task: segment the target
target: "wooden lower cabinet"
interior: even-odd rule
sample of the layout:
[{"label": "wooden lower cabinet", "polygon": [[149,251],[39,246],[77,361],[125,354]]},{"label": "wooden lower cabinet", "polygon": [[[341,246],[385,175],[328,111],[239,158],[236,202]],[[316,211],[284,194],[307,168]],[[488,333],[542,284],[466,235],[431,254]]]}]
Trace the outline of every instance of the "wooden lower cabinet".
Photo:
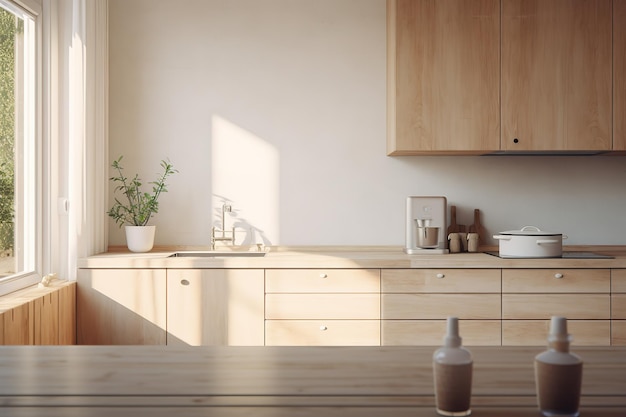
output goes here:
[{"label": "wooden lower cabinet", "polygon": [[573,336],[574,344],[585,345],[609,345],[611,341],[611,271],[607,269],[504,269],[502,273],[502,345],[545,345],[549,329],[549,321],[552,316],[562,316],[568,318],[568,331]]},{"label": "wooden lower cabinet", "polygon": [[461,320],[460,331],[466,345],[500,345],[501,341],[500,319],[501,315],[501,283],[500,270],[492,269],[383,269],[381,276],[382,291],[381,300],[381,336],[383,345],[441,345],[446,331],[446,318],[454,315]]},{"label": "wooden lower cabinet", "polygon": [[611,345],[618,346],[626,346],[626,320],[611,320]]},{"label": "wooden lower cabinet", "polygon": [[[550,326],[550,320],[503,320],[502,325],[502,346],[525,346],[546,345]],[[568,320],[568,331],[572,336],[572,345],[587,346],[599,345],[606,346],[611,344],[611,320]]]},{"label": "wooden lower cabinet", "polygon": [[265,345],[380,345],[380,270],[376,269],[271,269],[266,271],[265,286]]},{"label": "wooden lower cabinet", "polygon": [[264,342],[264,271],[260,269],[167,269],[167,345],[212,346],[262,346]]},{"label": "wooden lower cabinet", "polygon": [[[446,333],[446,320],[383,320],[381,327],[381,337],[382,345],[387,345],[436,346],[443,344],[443,338]],[[469,346],[499,346],[501,343],[501,320],[459,320],[459,327],[463,340],[463,344]]]},{"label": "wooden lower cabinet", "polygon": [[89,345],[164,345],[166,341],[166,269],[79,269],[77,281],[77,343]]},{"label": "wooden lower cabinet", "polygon": [[376,346],[380,345],[380,320],[266,320],[265,324],[266,340],[266,345],[273,346],[287,345],[296,346]]},{"label": "wooden lower cabinet", "polygon": [[626,346],[626,269],[613,269],[611,272],[611,320],[611,345]]}]

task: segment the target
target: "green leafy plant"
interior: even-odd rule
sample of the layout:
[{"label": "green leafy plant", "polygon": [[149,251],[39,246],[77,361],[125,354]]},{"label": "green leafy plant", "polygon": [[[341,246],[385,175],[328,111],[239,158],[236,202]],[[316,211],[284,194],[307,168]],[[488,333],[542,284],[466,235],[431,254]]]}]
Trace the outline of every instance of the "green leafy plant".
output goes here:
[{"label": "green leafy plant", "polygon": [[160,164],[163,170],[156,181],[148,183],[152,185],[152,193],[145,192],[141,190],[142,182],[136,173],[132,180],[124,175],[121,163],[123,156],[121,156],[110,165],[116,170],[117,174],[109,179],[118,185],[114,188],[114,193],[120,192],[124,197],[122,202],[116,196],[113,206],[107,213],[120,227],[125,224],[137,226],[142,226],[146,225],[152,216],[158,212],[158,199],[162,192],[167,192],[166,183],[166,179],[171,175],[178,172],[169,161],[162,160]]}]

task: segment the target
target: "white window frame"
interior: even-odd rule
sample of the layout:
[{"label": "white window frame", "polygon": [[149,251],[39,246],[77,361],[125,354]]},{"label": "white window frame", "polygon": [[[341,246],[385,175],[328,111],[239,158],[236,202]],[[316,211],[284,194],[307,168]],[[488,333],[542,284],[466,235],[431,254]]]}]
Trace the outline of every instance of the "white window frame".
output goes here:
[{"label": "white window frame", "polygon": [[42,58],[42,13],[40,5],[30,0],[0,0],[3,8],[22,17],[32,19],[34,25],[25,25],[25,33],[31,30],[34,40],[32,48],[25,48],[25,67],[33,68],[25,76],[29,79],[24,81],[25,95],[31,97],[24,109],[24,141],[16,141],[16,153],[22,157],[17,158],[15,170],[16,190],[15,198],[21,208],[16,211],[16,235],[15,250],[23,252],[19,254],[22,260],[16,273],[0,280],[0,296],[34,284],[41,280],[43,265],[43,224],[44,212],[48,211],[44,204],[42,183],[43,165],[42,151],[43,147],[43,128],[42,105],[43,90],[42,75],[43,71]]}]

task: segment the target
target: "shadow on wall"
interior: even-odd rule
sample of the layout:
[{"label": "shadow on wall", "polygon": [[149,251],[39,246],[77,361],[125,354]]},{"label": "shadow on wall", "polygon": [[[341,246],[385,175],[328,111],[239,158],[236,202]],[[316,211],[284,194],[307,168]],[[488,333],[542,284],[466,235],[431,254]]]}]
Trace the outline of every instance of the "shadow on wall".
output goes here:
[{"label": "shadow on wall", "polygon": [[[235,240],[233,244],[237,246],[252,246],[258,244],[262,244],[268,247],[272,242],[263,229],[256,226],[249,220],[241,216],[242,209],[237,209],[232,200],[229,199],[224,196],[213,194],[213,201],[218,202],[218,206],[213,208],[213,218],[212,227],[214,227],[216,236],[221,237],[230,237],[233,227],[235,230]],[[225,211],[221,208],[225,205],[230,207],[230,211]],[[226,243],[216,242],[216,247]]]},{"label": "shadow on wall", "polygon": [[233,226],[237,229],[236,235],[243,233],[243,237],[236,237],[237,245],[253,245],[259,243],[270,245],[279,239],[280,157],[278,150],[267,141],[220,116],[214,115],[212,119],[212,159],[211,188],[213,192],[212,204],[214,216],[212,226],[222,229],[222,204],[229,204],[233,211],[225,213],[224,226],[229,231]]}]

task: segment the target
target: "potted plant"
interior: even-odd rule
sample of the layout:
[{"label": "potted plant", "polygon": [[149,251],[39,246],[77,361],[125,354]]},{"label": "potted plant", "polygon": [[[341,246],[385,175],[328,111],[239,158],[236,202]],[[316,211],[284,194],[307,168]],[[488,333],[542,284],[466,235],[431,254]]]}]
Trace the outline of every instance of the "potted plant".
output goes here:
[{"label": "potted plant", "polygon": [[109,179],[116,184],[114,193],[120,192],[124,197],[120,199],[116,196],[113,206],[107,213],[109,217],[113,218],[119,227],[126,225],[125,229],[128,249],[134,252],[146,252],[151,250],[154,242],[155,226],[148,226],[147,224],[154,214],[158,213],[158,199],[163,192],[167,192],[166,179],[171,175],[178,172],[169,161],[162,160],[160,164],[163,171],[155,181],[148,183],[152,185],[152,193],[141,190],[142,182],[137,173],[133,178],[129,178],[124,175],[121,163],[123,156],[121,156],[111,164],[117,174]]}]

